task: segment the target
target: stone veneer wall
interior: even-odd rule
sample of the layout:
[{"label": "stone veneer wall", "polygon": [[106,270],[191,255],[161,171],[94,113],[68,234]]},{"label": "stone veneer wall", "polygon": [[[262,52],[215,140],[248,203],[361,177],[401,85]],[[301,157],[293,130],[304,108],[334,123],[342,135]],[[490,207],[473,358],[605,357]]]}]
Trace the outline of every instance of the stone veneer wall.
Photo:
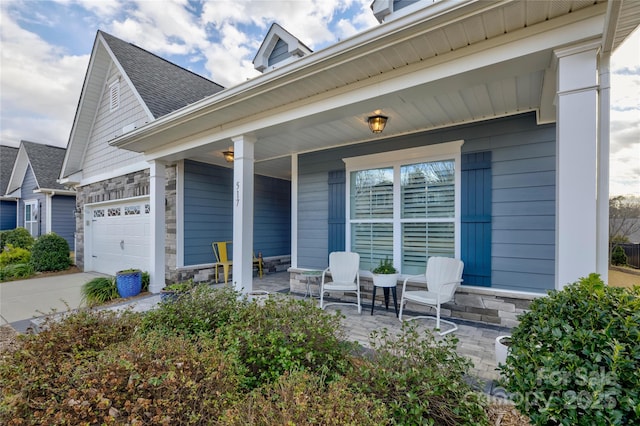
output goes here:
[{"label": "stone veneer wall", "polygon": [[[492,324],[510,328],[515,327],[518,323],[517,316],[527,310],[533,300],[544,295],[538,295],[497,290],[488,288],[461,286],[456,290],[454,303],[442,304],[441,311],[441,317],[458,318],[478,322]],[[304,269],[290,269],[290,292],[305,294],[307,290],[307,276],[303,275]],[[373,284],[370,278],[361,276],[360,280],[361,286],[361,299],[364,306],[371,303]],[[429,307],[412,304],[407,304],[409,310],[428,310]],[[397,298],[399,304],[401,299],[402,281],[398,281]],[[411,290],[417,290],[415,286],[408,282],[406,287]],[[377,299],[383,299],[382,292],[377,291]]]},{"label": "stone veneer wall", "polygon": [[[149,195],[149,169],[145,169],[140,171],[98,182],[77,188],[76,199],[76,211],[80,211],[84,212],[84,205],[88,204],[125,199],[133,197]],[[76,244],[76,264],[80,269],[84,269],[84,214],[76,214],[76,232],[75,236]]]},{"label": "stone veneer wall", "polygon": [[177,262],[176,258],[177,248],[177,168],[174,164],[165,168],[165,176],[166,180],[165,185],[165,284],[173,282],[173,275],[176,269]]},{"label": "stone veneer wall", "polygon": [[[171,282],[178,282],[192,279],[196,282],[215,282],[215,268],[213,263],[209,264],[187,266],[180,268],[173,268],[168,275]],[[280,256],[268,257],[263,259],[263,274],[286,271],[290,268],[291,262],[291,257],[288,255],[284,256]],[[222,269],[220,266],[219,273],[223,281],[222,273]],[[232,270],[229,276],[232,277]]]}]

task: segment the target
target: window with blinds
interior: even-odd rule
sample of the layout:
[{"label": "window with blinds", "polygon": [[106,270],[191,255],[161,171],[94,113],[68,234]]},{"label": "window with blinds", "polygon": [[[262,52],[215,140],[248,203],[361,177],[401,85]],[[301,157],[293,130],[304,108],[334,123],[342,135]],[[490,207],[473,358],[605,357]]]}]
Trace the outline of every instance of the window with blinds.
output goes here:
[{"label": "window with blinds", "polygon": [[[399,266],[403,274],[419,274],[424,272],[427,258],[431,256],[455,257],[455,208],[456,204],[455,159],[399,165],[381,168],[353,171],[350,175],[350,210],[351,250],[359,253],[361,258],[361,269],[371,270],[377,266],[382,259],[393,258],[395,244],[400,244],[400,260],[393,263]],[[399,202],[393,203],[396,196]]]}]

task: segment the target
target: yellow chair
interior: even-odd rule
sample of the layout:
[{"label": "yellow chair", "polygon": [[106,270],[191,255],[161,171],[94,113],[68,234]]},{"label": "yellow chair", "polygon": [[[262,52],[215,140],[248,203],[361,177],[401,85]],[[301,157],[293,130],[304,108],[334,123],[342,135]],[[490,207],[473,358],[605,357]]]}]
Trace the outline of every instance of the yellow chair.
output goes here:
[{"label": "yellow chair", "polygon": [[[215,279],[218,284],[218,267],[222,266],[226,285],[228,279],[229,271],[233,264],[233,261],[228,259],[228,245],[233,244],[230,242],[215,242],[211,244],[216,257],[215,270]],[[263,261],[262,257],[256,257],[254,251],[253,256],[253,266],[257,269],[259,277],[262,278],[263,274]]]}]

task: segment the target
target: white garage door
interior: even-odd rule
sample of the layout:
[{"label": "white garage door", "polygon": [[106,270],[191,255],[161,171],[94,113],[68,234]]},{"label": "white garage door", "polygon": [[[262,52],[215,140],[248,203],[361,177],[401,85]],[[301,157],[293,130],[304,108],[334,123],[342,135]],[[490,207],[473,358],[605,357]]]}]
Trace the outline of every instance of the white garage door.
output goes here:
[{"label": "white garage door", "polygon": [[114,275],[117,271],[132,268],[138,268],[144,271],[149,271],[150,237],[150,207],[148,199],[116,204],[110,204],[102,206],[91,206],[90,238],[91,244],[86,254],[89,261],[91,270],[107,274]]}]

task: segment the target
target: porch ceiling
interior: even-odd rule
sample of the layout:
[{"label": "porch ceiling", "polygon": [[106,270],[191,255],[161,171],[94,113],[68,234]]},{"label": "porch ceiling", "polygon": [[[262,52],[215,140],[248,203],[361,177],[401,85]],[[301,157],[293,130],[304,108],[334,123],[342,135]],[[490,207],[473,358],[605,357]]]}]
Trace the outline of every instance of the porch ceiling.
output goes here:
[{"label": "porch ceiling", "polygon": [[[581,0],[557,2],[505,1],[497,2],[445,0],[380,26],[213,96],[162,118],[113,141],[113,145],[145,153],[147,158],[171,161],[188,158],[226,166],[221,152],[231,145],[231,137],[250,132],[258,138],[255,148],[256,173],[283,178],[290,178],[290,155],[406,134],[536,110],[540,121],[554,121],[555,79],[553,49],[569,44],[602,36],[607,4],[605,0]],[[614,39],[614,48],[634,29],[640,19],[640,2],[625,2],[621,16],[626,17]],[[365,119],[377,111],[390,117],[383,133],[374,137],[368,129]],[[629,21],[629,10],[636,17]]]}]

